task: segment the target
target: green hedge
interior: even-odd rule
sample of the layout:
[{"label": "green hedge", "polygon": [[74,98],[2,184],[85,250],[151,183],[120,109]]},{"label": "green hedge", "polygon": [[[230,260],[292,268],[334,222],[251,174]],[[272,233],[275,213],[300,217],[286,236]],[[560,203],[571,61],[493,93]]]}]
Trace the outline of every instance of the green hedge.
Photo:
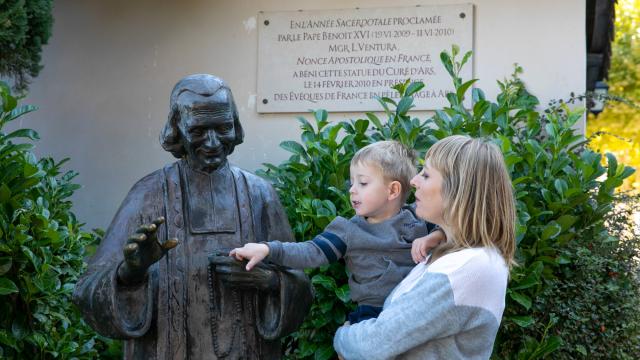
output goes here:
[{"label": "green hedge", "polygon": [[[637,303],[638,285],[632,272],[615,271],[623,267],[637,270],[637,262],[633,258],[637,248],[622,245],[619,234],[609,233],[604,221],[611,217],[615,190],[634,170],[618,164],[614,156],[606,154],[607,166],[602,165],[602,156],[585,147],[586,140],[572,128],[583,116],[583,109],[572,109],[564,102],[555,102],[540,112],[538,99],[528,92],[519,77],[521,70],[518,66],[511,77],[499,83],[500,91],[495,102],[488,100],[481,89],[472,87],[475,80],[465,81],[458,76],[471,55],[470,51],[459,59],[458,49],[454,46],[451,53],[443,52],[440,59],[453,81],[453,90],[446,95],[449,105],[425,121],[410,116],[409,111],[413,106],[413,95],[425,85],[407,82],[393,86],[398,92],[398,99],[380,98],[379,102],[386,117],[384,122],[371,112],[360,119],[335,123],[328,122],[328,113],[323,110],[314,111],[314,124],[301,117],[301,142],[285,141],[280,146],[293,155],[280,165],[266,164],[260,174],[270,180],[279,193],[298,241],[310,239],[319,232],[336,216],[353,216],[348,197],[349,162],[355,151],[369,143],[384,139],[396,139],[424,154],[427,148],[441,138],[455,134],[491,138],[502,150],[512,177],[518,210],[517,259],[520,266],[514,268],[511,274],[504,317],[494,349],[495,359],[534,359],[562,353],[585,358],[638,358],[638,319],[630,308]],[[316,300],[302,328],[286,341],[287,357],[325,359],[333,358],[332,338],[336,328],[341,325],[351,304],[343,264],[339,263],[308,272],[317,291]],[[580,325],[585,305],[604,323]],[[601,250],[585,256],[585,244]],[[607,274],[613,270],[617,276],[608,276],[605,282],[594,274]],[[620,287],[626,290],[613,296],[603,295]],[[466,109],[462,102],[470,95],[472,108]]]},{"label": "green hedge", "polygon": [[83,260],[86,246],[98,242],[95,234],[85,232],[71,210],[72,202],[68,199],[79,186],[71,181],[78,174],[72,171],[62,173],[61,167],[67,159],[57,162],[49,158],[37,159],[31,151],[32,147],[31,141],[38,139],[38,133],[29,129],[19,129],[7,134],[2,131],[8,123],[36,109],[32,106],[18,106],[18,100],[11,93],[7,84],[0,82],[0,324],[0,359],[40,359],[61,358],[94,359],[101,353],[108,355],[110,341],[98,337],[81,319],[79,313],[70,301],[76,280],[85,267]]}]

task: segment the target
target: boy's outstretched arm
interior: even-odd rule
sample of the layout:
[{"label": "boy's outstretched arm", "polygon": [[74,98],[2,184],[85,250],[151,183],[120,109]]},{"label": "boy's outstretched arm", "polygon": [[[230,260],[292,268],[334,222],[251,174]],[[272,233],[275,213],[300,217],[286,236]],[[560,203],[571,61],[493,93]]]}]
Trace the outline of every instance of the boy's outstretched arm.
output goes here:
[{"label": "boy's outstretched arm", "polygon": [[418,263],[425,260],[427,255],[429,251],[439,245],[441,242],[447,240],[443,230],[438,228],[429,234],[423,237],[417,238],[413,241],[411,251],[412,258],[415,263]]},{"label": "boy's outstretched arm", "polygon": [[250,270],[257,264],[265,259],[275,264],[296,269],[316,268],[337,260],[343,256],[343,252],[327,243],[328,241],[321,235],[319,235],[311,241],[300,242],[296,243],[290,242],[271,241],[264,243],[250,243],[246,244],[241,248],[237,248],[231,251],[229,255],[241,260],[248,260],[249,262],[245,269]]},{"label": "boy's outstretched arm", "polygon": [[295,269],[316,268],[336,261],[345,256],[347,248],[347,239],[351,226],[348,220],[342,217],[336,217],[323,231],[311,240],[302,242],[283,242],[274,240],[263,243],[250,243],[246,244],[241,248],[237,248],[231,251],[229,255],[234,257],[239,260],[249,260],[246,269],[251,270],[256,264],[265,259],[275,264]]},{"label": "boy's outstretched arm", "polygon": [[256,243],[247,243],[241,248],[236,248],[232,250],[229,255],[236,258],[238,260],[249,260],[246,266],[246,270],[249,271],[258,263],[264,259],[269,253],[269,248],[266,244]]}]

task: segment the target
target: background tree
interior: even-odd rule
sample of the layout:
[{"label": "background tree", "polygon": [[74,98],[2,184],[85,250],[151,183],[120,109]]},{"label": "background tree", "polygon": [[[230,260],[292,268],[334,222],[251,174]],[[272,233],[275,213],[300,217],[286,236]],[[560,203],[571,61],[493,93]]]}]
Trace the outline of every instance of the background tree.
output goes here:
[{"label": "background tree", "polygon": [[52,0],[0,0],[0,76],[12,80],[14,88],[18,90],[26,90],[31,78],[36,77],[42,68],[41,61],[42,46],[46,44],[50,38],[53,21],[52,14]]},{"label": "background tree", "polygon": [[[640,104],[640,0],[619,0],[616,6],[615,37],[612,47],[612,55],[608,81],[610,94],[622,97],[635,104]],[[613,152],[621,162],[636,168],[640,167],[640,108],[624,102],[617,102],[609,101],[602,112],[597,116],[589,115],[587,126],[587,136],[593,136],[591,147],[602,152]],[[620,190],[631,190],[635,193],[640,193],[640,174],[636,173],[625,181]]]}]

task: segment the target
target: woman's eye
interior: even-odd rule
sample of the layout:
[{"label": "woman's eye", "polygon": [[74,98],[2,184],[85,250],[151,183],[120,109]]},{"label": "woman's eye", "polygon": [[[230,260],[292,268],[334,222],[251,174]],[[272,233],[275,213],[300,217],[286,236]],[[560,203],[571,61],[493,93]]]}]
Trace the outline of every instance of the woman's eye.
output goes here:
[{"label": "woman's eye", "polygon": [[365,186],[369,183],[364,182],[360,182],[359,185],[364,187]]}]

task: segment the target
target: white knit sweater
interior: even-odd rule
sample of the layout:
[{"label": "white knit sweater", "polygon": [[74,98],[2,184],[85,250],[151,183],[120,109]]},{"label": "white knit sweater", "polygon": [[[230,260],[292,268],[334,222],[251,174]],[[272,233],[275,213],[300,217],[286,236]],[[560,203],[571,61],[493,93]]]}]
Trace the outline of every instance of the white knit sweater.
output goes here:
[{"label": "white knit sweater", "polygon": [[412,271],[394,290],[387,299],[382,312],[377,319],[370,319],[351,326],[344,326],[337,330],[334,340],[334,348],[345,360],[358,359],[486,359],[490,357],[504,308],[508,276],[508,269],[499,253],[494,248],[472,248],[458,251],[444,256],[430,264],[420,263]]}]

